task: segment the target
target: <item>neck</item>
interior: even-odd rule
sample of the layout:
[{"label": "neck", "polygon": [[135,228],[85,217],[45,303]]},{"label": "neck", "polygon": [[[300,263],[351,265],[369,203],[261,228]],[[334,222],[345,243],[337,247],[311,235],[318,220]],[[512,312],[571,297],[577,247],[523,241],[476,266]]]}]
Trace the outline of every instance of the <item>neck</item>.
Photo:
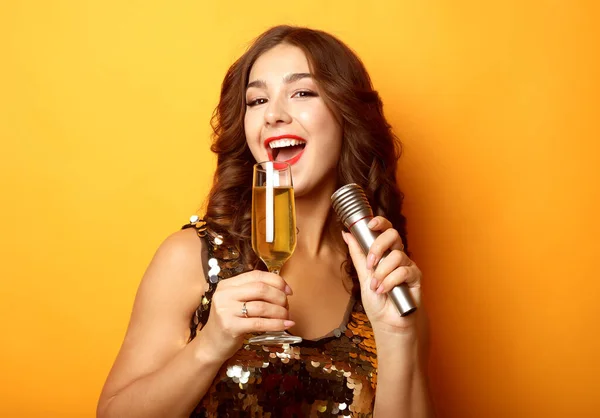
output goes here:
[{"label": "neck", "polygon": [[295,202],[296,209],[298,233],[296,250],[311,256],[316,256],[324,249],[337,245],[338,241],[332,228],[336,228],[337,222],[332,222],[329,215],[331,210],[331,201],[330,196],[335,190],[335,185],[333,183],[323,187],[319,187],[307,194],[297,198]]}]

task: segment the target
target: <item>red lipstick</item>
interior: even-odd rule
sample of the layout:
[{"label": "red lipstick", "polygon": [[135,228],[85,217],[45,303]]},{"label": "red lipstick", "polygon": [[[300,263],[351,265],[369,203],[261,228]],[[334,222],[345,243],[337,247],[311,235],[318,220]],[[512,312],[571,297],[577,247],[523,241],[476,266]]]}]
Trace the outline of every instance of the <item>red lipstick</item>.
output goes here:
[{"label": "red lipstick", "polygon": [[[293,139],[302,141],[306,143],[306,141],[304,138],[294,135],[279,135],[281,136],[271,137],[265,139],[264,144],[270,161],[274,161],[272,149],[269,145],[270,142],[282,139]],[[304,151],[303,149],[302,151],[292,158],[286,161],[285,162],[293,166],[301,157]]]}]

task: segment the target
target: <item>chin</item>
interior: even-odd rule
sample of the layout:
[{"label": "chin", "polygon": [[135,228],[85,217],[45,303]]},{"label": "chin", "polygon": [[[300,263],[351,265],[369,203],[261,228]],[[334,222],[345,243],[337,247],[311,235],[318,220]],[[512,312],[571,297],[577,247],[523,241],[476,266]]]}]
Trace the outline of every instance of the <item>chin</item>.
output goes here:
[{"label": "chin", "polygon": [[298,197],[302,197],[305,193],[305,188],[303,187],[301,182],[298,182],[294,181],[294,184],[293,188],[294,192],[294,196],[297,200]]},{"label": "chin", "polygon": [[300,198],[307,195],[310,191],[311,189],[304,181],[300,180],[294,180],[294,194],[295,198]]}]

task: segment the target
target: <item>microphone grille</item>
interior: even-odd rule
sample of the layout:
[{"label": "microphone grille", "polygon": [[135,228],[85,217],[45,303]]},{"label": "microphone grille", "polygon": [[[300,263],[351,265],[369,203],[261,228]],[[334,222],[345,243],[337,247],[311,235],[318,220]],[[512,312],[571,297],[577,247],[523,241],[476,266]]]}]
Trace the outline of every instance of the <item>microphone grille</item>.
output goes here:
[{"label": "microphone grille", "polygon": [[360,219],[367,217],[372,217],[373,213],[371,207],[363,190],[358,184],[353,183],[340,187],[331,197],[332,205],[340,221],[348,228]]}]

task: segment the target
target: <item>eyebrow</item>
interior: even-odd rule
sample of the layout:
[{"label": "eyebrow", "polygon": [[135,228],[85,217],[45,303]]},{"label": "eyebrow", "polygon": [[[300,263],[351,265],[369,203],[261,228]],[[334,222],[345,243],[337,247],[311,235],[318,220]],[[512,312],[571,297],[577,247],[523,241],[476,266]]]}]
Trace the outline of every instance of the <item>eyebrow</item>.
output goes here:
[{"label": "eyebrow", "polygon": [[[305,78],[312,78],[312,75],[309,73],[293,73],[285,76],[283,80],[286,84],[290,84]],[[255,80],[248,83],[246,89],[253,87],[266,89],[267,85],[264,80]]]}]

